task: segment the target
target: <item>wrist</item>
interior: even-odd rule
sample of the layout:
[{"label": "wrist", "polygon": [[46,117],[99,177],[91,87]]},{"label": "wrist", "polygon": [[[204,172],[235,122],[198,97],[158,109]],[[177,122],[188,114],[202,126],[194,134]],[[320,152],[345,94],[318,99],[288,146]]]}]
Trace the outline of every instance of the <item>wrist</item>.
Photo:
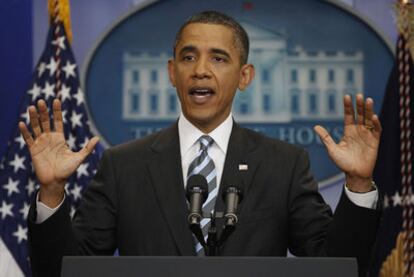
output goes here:
[{"label": "wrist", "polygon": [[358,177],[346,175],[346,186],[351,192],[360,193],[364,193],[369,192],[375,190],[375,186],[372,177]]},{"label": "wrist", "polygon": [[39,201],[41,202],[52,209],[58,206],[62,201],[64,197],[64,184],[58,184],[60,185],[48,186],[42,186],[41,184],[39,191]]}]

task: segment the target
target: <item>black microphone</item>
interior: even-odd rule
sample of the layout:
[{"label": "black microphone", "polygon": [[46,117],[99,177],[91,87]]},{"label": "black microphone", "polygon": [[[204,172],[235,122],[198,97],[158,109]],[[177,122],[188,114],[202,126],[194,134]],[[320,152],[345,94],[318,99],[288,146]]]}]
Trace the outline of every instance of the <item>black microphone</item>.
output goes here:
[{"label": "black microphone", "polygon": [[243,195],[242,194],[242,190],[236,186],[229,186],[223,190],[223,198],[226,205],[225,214],[224,212],[225,224],[227,226],[235,226],[238,220],[237,213],[236,215],[237,211],[238,205],[242,199]]},{"label": "black microphone", "polygon": [[190,225],[199,224],[201,220],[202,216],[202,204],[207,200],[208,196],[208,185],[207,181],[205,177],[199,174],[195,175],[191,175],[187,182],[186,192],[186,196],[190,204],[189,210],[189,214],[187,220]]}]

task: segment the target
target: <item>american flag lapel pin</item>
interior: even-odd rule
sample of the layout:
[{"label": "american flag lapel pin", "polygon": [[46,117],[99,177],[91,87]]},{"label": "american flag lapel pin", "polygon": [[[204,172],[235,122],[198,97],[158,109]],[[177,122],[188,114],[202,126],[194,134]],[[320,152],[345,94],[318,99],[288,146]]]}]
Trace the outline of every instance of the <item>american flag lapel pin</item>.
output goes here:
[{"label": "american flag lapel pin", "polygon": [[247,171],[248,169],[248,165],[246,164],[239,164],[239,171]]}]

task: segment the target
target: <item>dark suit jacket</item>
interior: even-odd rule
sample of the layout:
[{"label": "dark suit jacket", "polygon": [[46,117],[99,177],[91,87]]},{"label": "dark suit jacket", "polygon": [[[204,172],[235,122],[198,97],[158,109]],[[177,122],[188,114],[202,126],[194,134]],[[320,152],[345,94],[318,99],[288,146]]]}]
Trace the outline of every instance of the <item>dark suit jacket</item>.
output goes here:
[{"label": "dark suit jacket", "polygon": [[[33,202],[29,215],[29,234],[31,261],[34,273],[40,276],[59,275],[61,257],[65,255],[112,255],[117,247],[121,255],[195,255],[193,236],[186,221],[187,211],[180,156],[178,129],[176,125],[148,137],[111,148],[104,153],[98,172],[84,194],[81,205],[76,213],[72,223],[69,216],[69,208],[66,203],[53,215],[41,224],[35,224],[36,210]],[[365,270],[369,262],[370,251],[375,238],[380,211],[361,208],[353,204],[343,194],[334,217],[317,190],[317,184],[309,170],[309,162],[306,152],[296,147],[280,141],[268,138],[234,124],[226,157],[220,190],[229,182],[237,182],[244,192],[244,198],[240,206],[238,227],[221,249],[221,255],[244,256],[285,256],[288,248],[294,254],[300,256],[357,256],[360,270]],[[223,200],[218,196],[215,210],[223,210]],[[248,164],[248,171],[239,171],[239,164]]]}]

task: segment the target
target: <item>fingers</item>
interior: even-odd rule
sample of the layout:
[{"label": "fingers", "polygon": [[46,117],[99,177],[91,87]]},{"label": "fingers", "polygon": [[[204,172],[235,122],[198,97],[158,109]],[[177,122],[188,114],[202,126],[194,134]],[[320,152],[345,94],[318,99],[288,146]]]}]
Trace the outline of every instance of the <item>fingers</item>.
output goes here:
[{"label": "fingers", "polygon": [[30,123],[35,137],[39,137],[41,135],[42,131],[46,133],[48,133],[51,131],[49,114],[48,111],[47,105],[45,101],[41,99],[37,103],[37,111],[35,106],[31,105],[28,110],[29,111]]},{"label": "fingers", "polygon": [[371,98],[367,98],[365,102],[365,119],[363,124],[367,126],[373,126],[373,115],[374,117],[373,103],[374,103],[372,99]]},{"label": "fingers", "polygon": [[33,145],[34,141],[32,136],[31,135],[24,122],[20,121],[18,125],[20,131],[25,141],[29,148]]},{"label": "fingers", "polygon": [[344,98],[344,124],[345,126],[349,125],[354,124],[355,120],[355,116],[353,107],[352,100],[350,95],[345,95]]},{"label": "fingers", "polygon": [[39,122],[39,116],[35,107],[36,106],[31,105],[28,109],[29,112],[30,124],[32,128],[35,138],[40,136],[42,132],[41,129]]},{"label": "fingers", "polygon": [[367,98],[364,100],[363,94],[359,93],[356,96],[356,108],[357,114],[355,119],[351,96],[347,95],[344,98],[345,125],[353,124],[357,124],[372,131],[376,132],[381,133],[382,129],[378,116],[374,112],[374,102],[372,98]]},{"label": "fingers", "polygon": [[357,119],[357,124],[360,125],[364,125],[365,121],[365,110],[364,99],[362,94],[358,93],[356,96],[356,101]]},{"label": "fingers", "polygon": [[84,159],[92,152],[99,141],[99,137],[95,136],[93,138],[89,140],[86,146],[82,148],[79,152],[82,156],[82,160]]},{"label": "fingers", "polygon": [[334,141],[326,129],[319,125],[317,125],[314,127],[314,131],[317,133],[321,140],[323,144],[327,147],[328,151],[335,147],[336,145],[335,141]]},{"label": "fingers", "polygon": [[[361,113],[358,106],[358,124],[363,126],[363,127],[368,129],[373,132],[379,137],[380,133],[381,133],[382,129],[378,116],[375,114],[374,109],[374,102],[372,98],[368,98],[364,101],[362,94],[358,94],[357,97],[357,105],[363,107],[363,111]],[[358,101],[358,97],[360,98]]]},{"label": "fingers", "polygon": [[372,124],[374,128],[373,131],[375,135],[379,138],[381,134],[382,131],[382,127],[379,119],[377,115],[375,113],[372,117]]},{"label": "fingers", "polygon": [[42,131],[48,133],[50,132],[50,122],[49,115],[48,111],[47,106],[44,100],[39,100],[37,104],[38,106],[39,115]]},{"label": "fingers", "polygon": [[61,106],[61,102],[58,99],[54,99],[53,104],[53,111],[54,127],[56,132],[64,133],[63,123],[62,112]]},{"label": "fingers", "polygon": [[[24,139],[29,147],[35,142],[33,141],[43,133],[41,132],[47,133],[51,132],[51,126],[49,114],[46,102],[43,100],[39,100],[37,103],[37,108],[33,105],[29,106],[28,111],[29,115],[30,123],[33,133],[32,135],[24,122],[19,122],[18,126],[21,133]],[[55,99],[53,102],[53,110],[55,127],[56,131],[63,133],[63,123],[62,116],[61,105],[59,100]]]}]

